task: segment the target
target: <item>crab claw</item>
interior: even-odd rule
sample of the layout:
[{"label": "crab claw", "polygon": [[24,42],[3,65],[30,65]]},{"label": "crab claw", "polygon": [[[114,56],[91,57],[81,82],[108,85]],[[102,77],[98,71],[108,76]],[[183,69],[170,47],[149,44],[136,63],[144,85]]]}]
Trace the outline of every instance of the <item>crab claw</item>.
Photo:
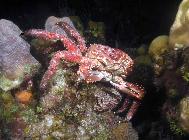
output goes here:
[{"label": "crab claw", "polygon": [[118,84],[111,81],[110,82],[111,84],[119,90],[123,92],[124,93],[128,94],[130,96],[135,98],[139,100],[142,100],[143,96],[144,98],[144,93],[145,93],[143,88],[137,85],[127,82],[122,83],[120,84],[121,83]]}]

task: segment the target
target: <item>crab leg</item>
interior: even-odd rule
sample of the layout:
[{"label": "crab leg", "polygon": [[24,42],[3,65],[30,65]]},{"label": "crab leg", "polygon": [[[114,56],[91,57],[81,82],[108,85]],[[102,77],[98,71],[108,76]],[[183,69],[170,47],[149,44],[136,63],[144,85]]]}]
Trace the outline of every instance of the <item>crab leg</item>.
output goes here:
[{"label": "crab leg", "polygon": [[129,108],[130,104],[130,99],[129,98],[125,98],[123,105],[122,104],[121,108],[117,109],[119,110],[115,112],[117,113],[121,113],[125,111],[125,109]]},{"label": "crab leg", "polygon": [[[131,99],[127,98],[125,98],[125,100],[123,104],[120,109],[117,110],[116,113],[119,113],[117,114],[125,112],[128,108],[129,108],[129,109],[126,116],[126,120],[128,121],[132,119],[138,108],[140,104],[140,102],[138,101],[134,101],[136,100],[131,101]],[[132,101],[132,105],[131,103]]]},{"label": "crab leg", "polygon": [[65,60],[69,61],[70,62],[76,62],[76,63],[80,62],[80,61],[82,57],[81,55],[78,55],[74,53],[67,51],[58,51],[58,53],[57,51],[51,60],[48,68],[48,69],[45,73],[40,84],[40,89],[42,90],[46,89],[47,84],[50,79],[52,78],[53,74],[57,71],[59,63],[60,63],[62,59]]},{"label": "crab leg", "polygon": [[140,100],[143,98],[144,94],[144,89],[141,87],[137,85],[135,85],[131,83],[123,81],[124,80],[120,77],[116,76],[115,77],[114,81],[116,81],[116,82],[110,81],[111,84],[118,89],[124,93],[128,94],[128,95],[137,99]]},{"label": "crab leg", "polygon": [[138,101],[133,101],[133,102],[128,112],[126,117],[127,121],[131,120],[134,115],[136,112],[140,104]]},{"label": "crab leg", "polygon": [[31,29],[29,30],[24,32],[24,36],[29,36],[42,39],[45,40],[53,40],[57,41],[60,40],[64,46],[65,46],[68,51],[78,53],[82,52],[80,50],[74,42],[70,39],[64,35],[62,35],[55,33],[46,31],[39,29]]},{"label": "crab leg", "polygon": [[67,33],[76,39],[77,43],[78,43],[78,47],[79,47],[81,52],[83,52],[87,50],[85,41],[83,37],[77,32],[77,30],[70,26],[68,23],[64,22],[61,21],[61,22],[56,23],[56,25],[57,25],[64,29],[65,32],[66,30],[66,34]]}]

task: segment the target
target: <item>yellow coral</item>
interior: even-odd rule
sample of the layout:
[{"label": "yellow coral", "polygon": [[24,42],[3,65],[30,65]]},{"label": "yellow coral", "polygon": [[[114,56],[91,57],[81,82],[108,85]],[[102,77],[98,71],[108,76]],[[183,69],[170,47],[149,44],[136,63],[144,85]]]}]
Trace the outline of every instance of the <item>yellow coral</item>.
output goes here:
[{"label": "yellow coral", "polygon": [[170,32],[169,41],[170,43],[170,47],[174,48],[177,47],[184,47],[189,45],[189,38],[188,40],[189,36],[189,0],[183,0],[180,5],[174,22],[171,28]]},{"label": "yellow coral", "polygon": [[149,52],[149,55],[153,58],[157,57],[163,54],[168,48],[168,36],[166,35],[162,35],[157,37],[151,42],[149,49],[148,54]]}]

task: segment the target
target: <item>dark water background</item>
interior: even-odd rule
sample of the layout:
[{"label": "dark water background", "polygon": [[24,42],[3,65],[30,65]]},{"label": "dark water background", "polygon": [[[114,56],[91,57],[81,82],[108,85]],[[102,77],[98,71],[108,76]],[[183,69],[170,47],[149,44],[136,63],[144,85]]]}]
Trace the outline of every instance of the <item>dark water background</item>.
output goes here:
[{"label": "dark water background", "polygon": [[34,28],[42,28],[48,16],[52,15],[61,17],[64,16],[70,16],[74,15],[79,16],[82,20],[85,25],[88,20],[100,21],[104,22],[106,26],[106,36],[109,43],[113,43],[110,41],[116,40],[121,41],[129,47],[138,47],[139,44],[144,43],[148,43],[155,37],[161,34],[169,34],[169,29],[174,20],[180,0],[116,0],[111,1],[109,0],[1,0],[0,5],[0,18],[4,18],[9,19],[16,23],[19,27],[23,29]]}]

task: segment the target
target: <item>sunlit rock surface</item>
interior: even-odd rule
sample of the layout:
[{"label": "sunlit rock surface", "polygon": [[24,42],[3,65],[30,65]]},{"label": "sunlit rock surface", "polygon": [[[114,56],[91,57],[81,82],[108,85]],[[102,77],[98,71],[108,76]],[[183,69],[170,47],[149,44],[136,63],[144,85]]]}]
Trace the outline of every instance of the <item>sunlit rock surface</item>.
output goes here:
[{"label": "sunlit rock surface", "polygon": [[39,62],[30,54],[30,45],[24,40],[20,37],[21,31],[18,26],[17,26],[13,23],[10,21],[1,18],[0,23],[0,88],[6,91],[18,86],[22,83],[24,79],[31,77],[32,75],[36,73],[40,66]]}]

